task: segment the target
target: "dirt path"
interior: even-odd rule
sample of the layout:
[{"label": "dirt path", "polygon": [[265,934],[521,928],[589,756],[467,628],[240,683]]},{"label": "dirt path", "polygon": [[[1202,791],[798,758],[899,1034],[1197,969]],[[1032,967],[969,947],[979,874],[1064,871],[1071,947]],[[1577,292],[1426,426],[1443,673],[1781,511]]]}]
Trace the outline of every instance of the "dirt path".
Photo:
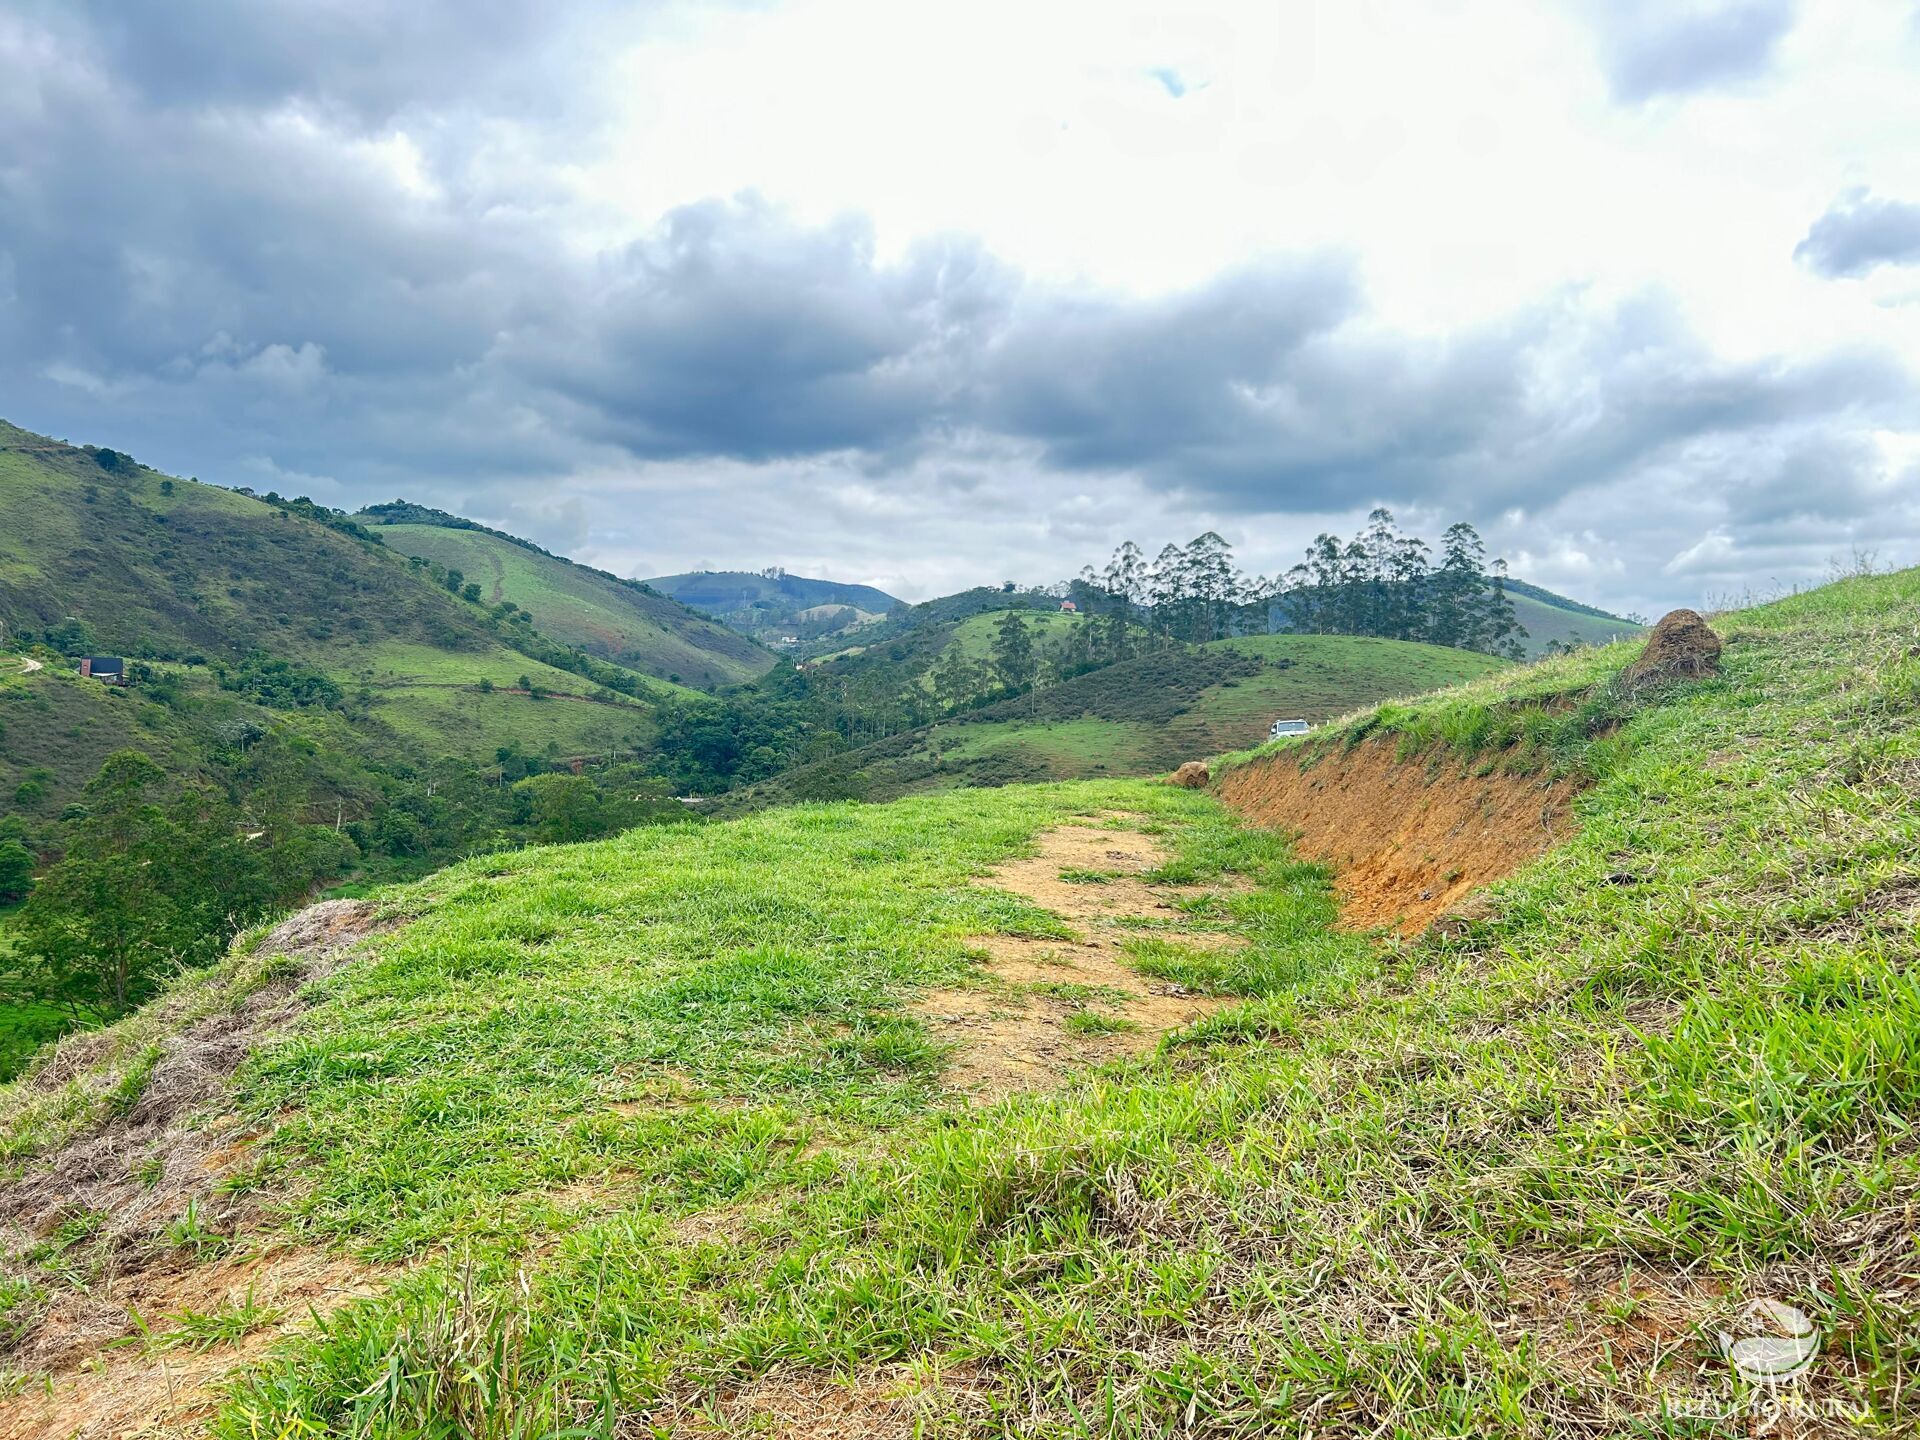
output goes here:
[{"label": "dirt path", "polygon": [[1143,877],[1169,858],[1157,840],[1137,830],[1072,824],[1041,836],[1036,855],[1002,865],[984,883],[1022,896],[1070,921],[1081,932],[1072,941],[988,935],[973,942],[985,957],[977,985],[932,991],[913,1008],[937,1040],[955,1047],[946,1072],[947,1083],[985,1104],[1019,1091],[1053,1088],[1084,1066],[1152,1048],[1162,1035],[1236,1002],[1232,998],[1203,996],[1143,974],[1128,963],[1122,944],[1142,931],[1124,922],[1143,918],[1159,922],[1150,932],[1157,937],[1204,948],[1241,942],[1234,936],[1168,927],[1177,899],[1207,893],[1206,888],[1154,885]]},{"label": "dirt path", "polygon": [[44,668],[44,662],[28,657],[21,657],[21,674],[31,674]]},{"label": "dirt path", "polygon": [[489,549],[484,553],[492,572],[491,583],[487,604],[499,605],[504,597],[504,589],[505,571],[500,556]]},{"label": "dirt path", "polygon": [[[17,1254],[73,1207],[114,1215],[115,1247],[88,1285],[56,1294],[9,1358],[36,1379],[0,1404],[0,1440],[51,1437],[181,1436],[199,1433],[215,1407],[221,1383],[283,1336],[391,1283],[396,1273],[287,1242],[249,1213],[227,1216],[217,1181],[244,1166],[251,1135],[230,1139],[220,1118],[200,1129],[188,1122],[218,1103],[222,1078],[245,1052],[258,1025],[243,1024],[229,1037],[212,1020],[183,1034],[148,1086],[148,1099],[101,1134],[81,1139],[0,1189],[6,1248]],[[981,965],[973,984],[929,992],[915,1008],[936,1038],[953,1046],[946,1081],[976,1103],[1059,1085],[1088,1065],[1149,1049],[1167,1033],[1236,1001],[1196,994],[1133,969],[1121,948],[1139,918],[1154,920],[1153,935],[1201,947],[1240,943],[1239,937],[1178,928],[1176,901],[1208,890],[1153,884],[1145,876],[1168,857],[1154,836],[1096,822],[1062,827],[1042,836],[1035,855],[1007,863],[980,882],[1027,898],[1071,923],[1074,939],[980,936]],[[809,1389],[803,1407],[832,1418],[823,1435],[873,1402],[887,1415],[913,1413],[925,1398],[908,1384],[878,1402],[865,1390]],[[315,933],[301,942],[330,957],[372,919],[358,902],[331,902],[295,918]],[[209,1255],[169,1244],[165,1224],[196,1212],[231,1235]],[[208,1071],[207,1083],[176,1095],[156,1118],[145,1112],[181,1068]],[[780,1408],[772,1391],[756,1387],[740,1399],[752,1410]],[[285,1021],[263,991],[261,1025]],[[158,1180],[139,1178],[156,1168],[149,1152],[165,1156]],[[279,931],[267,946],[300,949]],[[222,1042],[214,1065],[200,1050]]]}]

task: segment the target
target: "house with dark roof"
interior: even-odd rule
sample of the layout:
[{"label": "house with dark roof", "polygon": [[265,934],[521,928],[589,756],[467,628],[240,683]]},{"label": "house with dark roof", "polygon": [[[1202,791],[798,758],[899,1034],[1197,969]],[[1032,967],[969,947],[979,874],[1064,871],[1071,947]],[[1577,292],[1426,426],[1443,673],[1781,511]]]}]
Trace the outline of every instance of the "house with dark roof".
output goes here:
[{"label": "house with dark roof", "polygon": [[79,674],[83,677],[93,678],[107,684],[122,685],[127,683],[126,661],[120,657],[94,657],[82,657],[79,662]]}]

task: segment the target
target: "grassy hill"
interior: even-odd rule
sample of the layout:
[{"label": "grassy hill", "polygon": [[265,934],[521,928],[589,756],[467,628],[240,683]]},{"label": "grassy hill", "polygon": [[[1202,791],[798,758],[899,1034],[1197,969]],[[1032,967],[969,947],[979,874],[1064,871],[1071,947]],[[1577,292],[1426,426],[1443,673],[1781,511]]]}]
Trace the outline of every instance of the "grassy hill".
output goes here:
[{"label": "grassy hill", "polygon": [[[562,647],[448,591],[401,554],[318,512],[157,473],[113,452],[67,446],[0,423],[0,623],[15,640],[77,625],[72,647],[184,665],[182,687],[201,712],[189,723],[130,692],[73,683],[56,660],[35,674],[0,675],[0,802],[34,769],[48,769],[52,803],[69,799],[106,751],[126,742],[153,747],[186,771],[210,729],[258,716],[215,683],[213,666],[236,667],[257,655],[320,672],[361,703],[354,726],[315,718],[330,745],[486,759],[503,743],[580,755],[645,744],[656,700],[682,692],[662,681],[627,674],[639,698],[614,693],[593,679],[534,657],[566,658]],[[519,683],[524,677],[554,698],[534,700]]]},{"label": "grassy hill", "polygon": [[819,644],[829,646],[844,641],[857,641],[815,655],[801,663],[818,668],[821,674],[852,678],[883,669],[901,686],[925,690],[931,670],[953,646],[965,659],[982,664],[989,660],[999,625],[1010,608],[1020,610],[1036,650],[1064,652],[1087,617],[1058,611],[1057,601],[1048,600],[1044,608],[1008,604],[999,591],[976,592],[998,598],[1001,603],[980,610],[969,607],[943,612],[938,601],[906,610]]},{"label": "grassy hill", "polygon": [[[998,628],[1004,618],[1004,612],[989,612],[969,617],[951,627],[947,646],[958,647],[961,654],[970,660],[984,662],[990,659]],[[1024,615],[1023,620],[1036,648],[1047,647],[1064,650],[1077,628],[1089,622],[1085,616],[1053,610],[1038,610]]]},{"label": "grassy hill", "polygon": [[675,683],[703,687],[737,683],[767,670],[775,658],[758,644],[662,595],[469,523],[447,524],[455,516],[426,523],[392,523],[375,514],[361,515],[389,546],[403,554],[427,558],[480,584],[484,602],[491,605],[510,600],[532,615],[535,626],[545,635],[613,662]]},{"label": "grassy hill", "polygon": [[[1905,571],[1723,617],[1724,676],[1701,685],[1623,689],[1625,645],[1495,674],[1435,698],[1381,707],[1304,746],[1330,786],[1367,764],[1443,810],[1495,783],[1567,798],[1550,846],[1446,924],[1400,938],[1335,926],[1336,876],[1205,793],[1111,780],[777,811],[737,822],[477,860],[364,906],[242,941],[229,962],[107,1033],[77,1038],[0,1096],[10,1241],[5,1326],[20,1384],[0,1428],[193,1420],[219,1434],[843,1433],[1054,1436],[1912,1434],[1920,1309],[1911,1206],[1920,1189],[1920,987],[1911,964],[1920,836],[1911,780],[1920,761],[1920,572]],[[1796,1377],[1765,1386],[1742,1379],[1730,1339],[1764,1335],[1762,1301],[1803,1311],[1814,1340]],[[1299,745],[1236,770],[1280,775]]]},{"label": "grassy hill", "polygon": [[875,587],[784,574],[735,571],[702,571],[651,578],[646,582],[651,588],[716,618],[737,631],[763,643],[783,644],[789,634],[807,642],[884,615],[903,603]]},{"label": "grassy hill", "polygon": [[1539,658],[1553,641],[1563,645],[1603,645],[1642,633],[1646,627],[1522,581],[1508,581],[1506,587],[1518,621],[1528,631],[1524,644],[1528,658]]},{"label": "grassy hill", "polygon": [[[979,587],[894,611],[886,618],[800,647],[798,653],[823,660],[929,634],[944,633],[956,625],[1010,608],[1025,608],[1047,615],[1057,610],[1058,599],[1042,591],[1008,593],[998,587]],[[1517,620],[1529,631],[1522,645],[1529,659],[1544,655],[1549,644],[1598,645],[1643,632],[1644,626],[1523,581],[1506,582]],[[981,632],[991,637],[990,621]],[[1273,620],[1281,620],[1276,606]]]},{"label": "grassy hill", "polygon": [[[729,810],[799,799],[856,798],[882,800],[921,790],[1116,775],[1145,775],[1171,769],[1185,760],[1248,747],[1264,739],[1273,719],[1301,717],[1317,723],[1390,696],[1414,694],[1502,669],[1506,662],[1472,652],[1368,637],[1276,635],[1221,641],[1189,651],[1166,651],[1105,667],[1046,689],[789,771],[728,799]],[[988,614],[962,623],[952,643],[987,645],[997,618]],[[1057,631],[1085,621],[1070,615],[1044,614],[1033,618]]]},{"label": "grassy hill", "polygon": [[805,658],[824,659],[851,649],[861,650],[903,642],[915,643],[925,636],[945,633],[969,619],[1016,608],[1043,614],[1057,613],[1059,600],[1043,591],[1008,591],[999,586],[982,586],[909,606],[902,605],[879,618],[796,647],[795,654]]}]

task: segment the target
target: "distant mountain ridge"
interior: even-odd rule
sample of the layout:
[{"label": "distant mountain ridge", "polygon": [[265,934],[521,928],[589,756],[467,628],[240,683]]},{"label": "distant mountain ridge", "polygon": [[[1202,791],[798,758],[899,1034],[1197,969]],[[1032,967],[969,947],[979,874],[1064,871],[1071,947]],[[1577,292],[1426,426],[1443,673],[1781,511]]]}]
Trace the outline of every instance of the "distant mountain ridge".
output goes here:
[{"label": "distant mountain ridge", "polygon": [[[644,583],[671,598],[710,615],[735,630],[761,641],[785,646],[837,632],[852,624],[883,616],[903,606],[903,601],[873,586],[798,576],[776,568],[765,571],[697,571],[651,578]],[[855,612],[845,616],[827,613],[835,609]]]},{"label": "distant mountain ridge", "polygon": [[663,593],[701,609],[722,610],[761,599],[784,598],[806,608],[823,604],[838,604],[883,613],[906,603],[874,586],[806,577],[781,572],[697,571],[652,578],[644,582]]}]

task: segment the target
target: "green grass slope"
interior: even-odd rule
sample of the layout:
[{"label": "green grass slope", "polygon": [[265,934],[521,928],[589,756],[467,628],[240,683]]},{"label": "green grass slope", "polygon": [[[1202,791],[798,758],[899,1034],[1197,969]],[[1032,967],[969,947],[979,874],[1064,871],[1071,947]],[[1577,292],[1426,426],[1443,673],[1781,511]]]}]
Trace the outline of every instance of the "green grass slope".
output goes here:
[{"label": "green grass slope", "polygon": [[[157,1235],[183,1274],[247,1246],[298,1243],[403,1266],[354,1276],[374,1290],[263,1358],[230,1342],[274,1322],[243,1310],[148,1325],[151,1346],[220,1345],[250,1365],[212,1424],[220,1436],[685,1433],[756,1407],[857,1433],[1399,1437],[1914,1433],[1920,1319],[1912,1206],[1920,1192],[1920,978],[1912,963],[1919,878],[1920,571],[1840,585],[1726,618],[1722,679],[1630,696],[1611,685],[1630,648],[1588,652],[1371,713],[1316,741],[1327,764],[1351,741],[1384,732],[1436,787],[1478,766],[1584,775],[1576,835],[1495,889],[1476,920],[1411,942],[1334,931],[1327,876],[1195,792],[1109,781],[771,812],[742,822],[475,861],[386,898],[402,926],[316,990],[291,1036],[258,1052],[208,1108],[257,1132],[235,1185],[274,1200],[269,1231],[241,1240],[187,1224]],[[1238,876],[1245,888],[1196,919],[1245,946],[1238,1005],[1060,1090],[975,1108],[948,1099],[912,997],[967,976],[969,935],[1066,936],[1060,917],[973,882],[1051,824],[1121,812],[1144,817],[1174,852],[1163,879]],[[220,1013],[267,977],[240,952],[227,968],[0,1094],[5,1153],[20,1167],[137,1101],[169,1026]],[[8,1331],[18,1335],[113,1264],[82,1215],[10,1261]],[[1819,1344],[1803,1374],[1773,1387],[1742,1380],[1718,1337],[1753,1335],[1758,1300],[1804,1310]]]},{"label": "green grass slope", "polygon": [[969,609],[954,617],[942,618],[937,605],[930,603],[860,628],[838,639],[859,641],[818,655],[803,663],[822,668],[820,673],[851,679],[885,671],[891,684],[902,690],[928,690],[930,673],[951,648],[968,661],[984,664],[990,660],[997,633],[1009,608],[1020,611],[1037,655],[1065,654],[1087,617],[1059,611],[1051,602],[1046,609],[1001,604],[983,611]]},{"label": "green grass slope", "polygon": [[[990,660],[998,629],[1004,618],[1004,612],[990,612],[969,617],[952,626],[946,648],[956,646],[966,659],[982,662]],[[1061,649],[1069,645],[1075,632],[1088,622],[1086,617],[1066,612],[1042,610],[1023,614],[1023,619],[1036,650],[1048,648]]]},{"label": "green grass slope", "polygon": [[[1304,718],[1317,723],[1392,696],[1412,695],[1501,670],[1507,663],[1475,652],[1370,637],[1275,635],[1214,642],[1191,651],[1164,652],[1102,668],[1053,687],[804,766],[729,797],[726,808],[738,810],[795,799],[851,798],[885,800],[922,790],[1162,772],[1189,760],[1262,742],[1275,718]],[[985,615],[963,622],[954,634],[984,655],[998,617]],[[1055,614],[1032,617],[1060,634],[1081,618]]]},{"label": "green grass slope", "polygon": [[14,631],[52,626],[71,616],[86,621],[104,653],[178,655],[193,652],[234,660],[256,649],[338,670],[359,646],[403,639],[455,652],[484,653],[500,645],[460,602],[420,582],[402,558],[249,496],[131,466],[106,470],[87,452],[7,427],[0,435],[0,615]]},{"label": "green grass slope", "polygon": [[1527,657],[1536,659],[1545,653],[1548,645],[1556,642],[1561,646],[1603,645],[1644,633],[1645,626],[1572,602],[1537,587],[1521,584],[1508,586],[1517,621],[1528,631],[1523,644]]},{"label": "green grass slope", "polygon": [[982,586],[908,606],[903,603],[882,617],[794,648],[795,655],[805,658],[824,658],[851,645],[867,649],[903,643],[913,646],[925,645],[928,636],[949,634],[953,627],[971,618],[1012,609],[1034,612],[1035,616],[1058,613],[1058,599],[1042,591],[1007,591],[999,586]]},{"label": "green grass slope", "polygon": [[608,660],[677,683],[701,687],[738,683],[768,670],[775,658],[755,642],[666,598],[623,583],[610,576],[484,530],[429,524],[379,524],[381,538],[400,553],[431,559],[479,584],[486,604],[511,601],[530,613],[542,634]]},{"label": "green grass slope", "polygon": [[[653,705],[608,693],[586,678],[529,657],[484,609],[447,593],[395,551],[266,501],[121,461],[106,467],[95,453],[0,424],[0,623],[16,638],[80,619],[98,652],[234,664],[255,652],[322,671],[351,693],[365,692],[374,726],[363,743],[412,747],[423,759],[449,753],[482,760],[508,737],[573,755],[626,747],[650,733]],[[48,767],[67,792],[85,782],[108,735],[179,750],[186,732],[158,735],[159,718],[135,694],[103,695],[101,687],[63,686],[53,660],[40,674],[11,676],[18,688],[0,709],[0,785],[31,767]],[[678,688],[648,677],[642,687],[650,698],[674,695]],[[523,676],[554,694],[550,701],[517,693]]]}]

